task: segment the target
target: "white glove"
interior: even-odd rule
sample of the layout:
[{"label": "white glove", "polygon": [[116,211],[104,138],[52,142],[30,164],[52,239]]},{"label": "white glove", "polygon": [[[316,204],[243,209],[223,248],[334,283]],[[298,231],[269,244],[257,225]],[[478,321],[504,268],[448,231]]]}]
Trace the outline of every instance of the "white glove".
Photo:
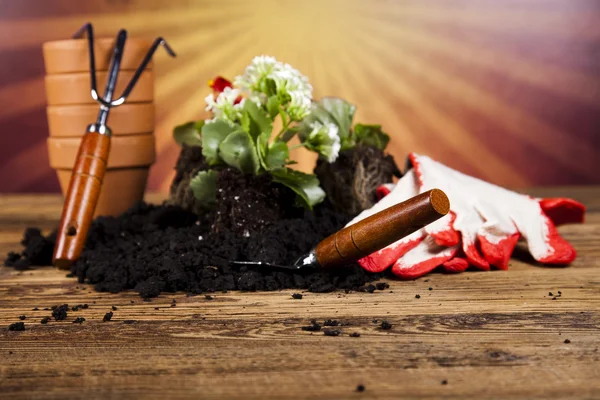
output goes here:
[{"label": "white glove", "polygon": [[527,243],[531,255],[539,262],[551,264],[569,264],[577,255],[572,246],[558,234],[554,224],[583,222],[585,207],[572,199],[536,199],[510,191],[451,169],[427,157],[413,153],[408,157],[413,167],[394,185],[384,185],[377,190],[379,195],[388,194],[370,209],[364,211],[351,221],[349,225],[425,191],[435,188],[443,189],[450,201],[450,211],[448,215],[391,245],[360,260],[360,264],[369,271],[381,272],[393,264],[392,271],[401,278],[415,278],[423,275],[441,265],[449,272],[462,272],[470,266],[487,271],[492,265],[504,270],[508,268],[509,259],[518,240],[522,237]]}]

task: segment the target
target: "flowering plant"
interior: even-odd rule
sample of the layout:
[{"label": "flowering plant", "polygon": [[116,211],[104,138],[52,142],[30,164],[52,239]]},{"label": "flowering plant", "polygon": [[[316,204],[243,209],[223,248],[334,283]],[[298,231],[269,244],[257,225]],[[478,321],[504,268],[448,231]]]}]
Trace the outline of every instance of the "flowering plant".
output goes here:
[{"label": "flowering plant", "polygon": [[[203,155],[210,166],[226,165],[236,168],[244,173],[258,174],[269,173],[274,181],[292,189],[297,194],[297,204],[310,208],[323,200],[325,195],[316,176],[291,169],[288,165],[296,163],[288,157],[290,149],[288,142],[298,134],[301,146],[318,153],[322,158],[331,163],[336,160],[340,151],[351,148],[362,141],[383,148],[389,139],[378,126],[358,125],[351,129],[355,107],[341,99],[327,97],[319,102],[312,102],[312,87],[305,76],[289,65],[268,56],[259,56],[254,58],[242,75],[238,76],[231,82],[221,76],[208,83],[214,91],[206,97],[206,110],[212,112],[212,119],[190,122],[175,128],[174,135],[177,142],[191,146],[201,146]],[[213,168],[198,173],[189,184],[195,196],[202,204],[209,206],[214,204],[217,173]],[[281,121],[281,129],[274,133],[274,122],[278,117]]]}]

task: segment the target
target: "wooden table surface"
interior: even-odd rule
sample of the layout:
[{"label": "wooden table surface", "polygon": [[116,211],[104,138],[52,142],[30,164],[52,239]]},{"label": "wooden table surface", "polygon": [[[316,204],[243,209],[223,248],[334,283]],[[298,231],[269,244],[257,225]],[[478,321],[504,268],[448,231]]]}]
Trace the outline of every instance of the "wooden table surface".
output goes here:
[{"label": "wooden table surface", "polygon": [[[251,293],[216,293],[211,301],[202,296],[188,297],[183,293],[167,294],[146,303],[134,293],[102,294],[54,269],[46,268],[20,272],[0,266],[0,398],[135,398],[278,399],[441,398],[600,398],[600,187],[529,190],[534,195],[559,196],[568,195],[588,205],[587,223],[562,227],[560,231],[579,251],[578,259],[568,268],[547,268],[513,260],[509,271],[471,272],[455,275],[435,273],[415,281],[389,281],[390,290],[367,293],[305,293],[302,300],[291,299],[291,291]],[[0,196],[0,254],[17,249],[24,227],[34,225],[49,230],[57,224],[62,200],[56,196],[6,196]],[[301,330],[312,318],[321,321],[331,318],[346,322],[342,336],[330,337]],[[88,309],[70,313],[67,321],[39,324],[42,317],[50,314],[42,308],[64,303],[89,305]],[[6,328],[24,314],[26,331],[14,333]],[[389,330],[382,330],[372,321],[385,319],[394,326]],[[114,304],[118,309],[109,323],[101,320]],[[83,324],[71,323],[78,315],[87,319]],[[555,300],[548,293],[563,294]],[[357,338],[348,335],[356,331],[362,335]],[[358,385],[364,385],[365,391],[357,391]]]}]

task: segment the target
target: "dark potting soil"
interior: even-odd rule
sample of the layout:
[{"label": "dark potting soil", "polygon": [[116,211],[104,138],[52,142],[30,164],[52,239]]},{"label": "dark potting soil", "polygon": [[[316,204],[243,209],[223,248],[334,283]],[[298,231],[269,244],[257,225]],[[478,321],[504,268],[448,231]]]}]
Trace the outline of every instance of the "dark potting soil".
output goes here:
[{"label": "dark potting soil", "polygon": [[[260,189],[260,185],[272,185],[268,181],[246,177],[237,179],[232,175],[223,177],[230,183],[216,186],[222,190],[219,195],[225,205],[202,217],[173,205],[152,205],[140,203],[119,217],[100,217],[93,222],[85,248],[80,258],[73,266],[71,272],[82,282],[93,284],[97,290],[115,293],[132,288],[145,298],[158,296],[162,292],[185,291],[192,294],[228,290],[258,290],[303,289],[314,292],[329,292],[337,289],[358,290],[365,287],[366,283],[377,280],[384,275],[368,273],[356,264],[336,269],[297,271],[278,270],[265,267],[247,267],[231,266],[229,261],[262,261],[277,264],[290,264],[313,247],[321,240],[343,227],[351,217],[335,211],[330,204],[321,204],[311,211],[296,208],[283,214],[278,212],[275,219],[266,215],[265,207],[253,212],[239,188],[243,186],[254,186],[256,190],[251,205],[258,200],[256,196],[271,189]],[[29,265],[50,265],[55,234],[44,237],[38,229],[27,228],[23,242],[24,250],[19,254],[11,253],[5,263],[16,268],[18,263]],[[252,216],[249,229],[240,229],[223,220],[223,213],[236,213],[230,221],[239,221],[245,217],[241,211],[245,206]],[[53,311],[57,320],[62,317],[62,309]]]},{"label": "dark potting soil", "polygon": [[8,328],[9,331],[24,331],[25,329],[25,324],[22,322],[17,322],[10,324]]},{"label": "dark potting soil", "polygon": [[52,314],[56,321],[64,320],[67,318],[69,309],[68,304],[64,304],[62,305],[53,307]]},{"label": "dark potting soil", "polygon": [[6,266],[13,267],[18,270],[25,270],[34,265],[50,265],[56,237],[56,231],[47,236],[42,235],[41,229],[32,227],[26,229],[21,243],[24,247],[22,253],[9,252],[4,262]]}]

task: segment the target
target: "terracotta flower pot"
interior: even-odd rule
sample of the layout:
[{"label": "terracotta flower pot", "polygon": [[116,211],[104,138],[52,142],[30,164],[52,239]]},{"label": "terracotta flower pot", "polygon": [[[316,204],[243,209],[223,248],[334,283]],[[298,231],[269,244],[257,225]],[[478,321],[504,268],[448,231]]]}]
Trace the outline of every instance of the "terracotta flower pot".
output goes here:
[{"label": "terracotta flower pot", "polygon": [[[73,73],[52,75],[45,75],[45,82],[47,105],[95,104],[97,104],[92,98],[90,94],[90,74],[86,72]],[[127,103],[148,102],[153,101],[154,81],[153,73],[149,70],[145,70],[141,75],[136,85],[127,99]],[[120,95],[134,74],[134,71],[120,71],[115,91],[115,98]],[[102,96],[108,75],[108,71],[98,71],[96,75],[97,77],[97,90]]]},{"label": "terracotta flower pot", "polygon": [[[50,137],[79,137],[84,134],[87,126],[91,123],[95,121],[98,114],[99,108],[97,104],[84,105],[48,106],[47,113]],[[151,133],[154,129],[154,103],[136,103],[132,104],[126,103],[121,106],[114,108],[110,113],[108,125],[114,135],[125,135]]]},{"label": "terracotta flower pot", "polygon": [[[70,39],[47,42],[43,44],[43,52],[46,74],[57,74],[89,71],[89,63],[88,44],[87,39]],[[133,38],[128,38],[124,50],[123,57],[121,63],[121,70],[135,70],[141,63],[152,42],[148,40]],[[94,41],[95,63],[97,71],[108,70],[115,42],[115,38],[96,38]],[[151,69],[152,63],[149,63],[147,69]]]},{"label": "terracotta flower pot", "polygon": [[[47,142],[51,167],[56,170],[63,194],[67,192],[71,175],[82,137],[88,125],[96,121],[100,106],[91,98],[88,47],[87,39],[49,41],[42,46],[46,71],[45,82],[50,137]],[[149,64],[124,104],[111,110],[107,123],[113,133],[107,167],[96,209],[95,215],[117,215],[125,211],[143,198],[149,167],[155,160],[154,123],[154,75]],[[151,45],[151,41],[129,38],[126,43],[114,97],[119,96],[132,77]],[[103,95],[115,39],[95,39],[95,60],[98,92]]]},{"label": "terracotta flower pot", "polygon": [[[95,216],[106,215],[118,215],[125,211],[139,201],[143,199],[149,168],[155,159],[155,143],[153,134],[143,134],[141,135],[113,136],[111,140],[111,149],[107,164],[107,168],[96,210]],[[68,190],[72,170],[80,144],[80,138],[51,137],[47,140],[50,164],[57,172],[63,194]]]}]

